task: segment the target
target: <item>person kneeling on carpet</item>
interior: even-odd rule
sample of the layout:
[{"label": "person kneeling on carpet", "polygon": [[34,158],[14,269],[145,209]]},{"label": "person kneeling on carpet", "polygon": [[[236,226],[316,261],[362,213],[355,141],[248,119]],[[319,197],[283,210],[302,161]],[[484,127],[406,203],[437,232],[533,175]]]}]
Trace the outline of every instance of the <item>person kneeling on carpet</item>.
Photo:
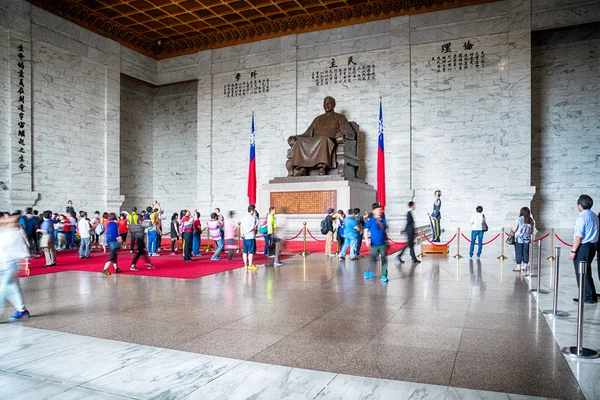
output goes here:
[{"label": "person kneeling on carpet", "polygon": [[155,267],[151,264],[150,260],[146,251],[144,240],[144,229],[142,225],[132,225],[130,232],[132,236],[136,243],[137,251],[132,261],[130,269],[132,271],[138,270],[136,264],[139,258],[143,257],[147,264],[147,269],[154,269]]}]

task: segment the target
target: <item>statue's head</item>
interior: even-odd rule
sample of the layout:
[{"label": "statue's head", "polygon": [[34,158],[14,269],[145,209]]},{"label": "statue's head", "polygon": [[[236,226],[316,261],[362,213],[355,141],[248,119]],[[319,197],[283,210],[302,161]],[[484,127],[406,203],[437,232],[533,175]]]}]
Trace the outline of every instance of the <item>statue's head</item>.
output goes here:
[{"label": "statue's head", "polygon": [[333,97],[329,96],[326,96],[324,100],[323,107],[326,112],[329,112],[334,110],[336,103],[335,99]]}]

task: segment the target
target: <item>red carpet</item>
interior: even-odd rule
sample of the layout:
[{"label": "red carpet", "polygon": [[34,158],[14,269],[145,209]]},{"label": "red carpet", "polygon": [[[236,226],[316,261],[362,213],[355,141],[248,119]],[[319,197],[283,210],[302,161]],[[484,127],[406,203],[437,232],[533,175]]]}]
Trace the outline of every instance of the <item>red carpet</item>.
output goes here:
[{"label": "red carpet", "polygon": [[[147,270],[145,261],[141,258],[137,263],[138,271],[128,271],[134,255],[127,250],[118,252],[118,264],[123,274],[183,279],[191,279],[244,267],[241,253],[233,256],[234,265],[226,263],[227,255],[222,253],[222,258],[218,261],[209,260],[213,253],[201,253],[201,257],[192,257],[196,261],[189,263],[184,262],[180,251],[175,255],[170,255],[170,252],[162,251],[160,257],[150,257],[151,262],[156,268],[151,270]],[[80,259],[77,251],[73,250],[57,251],[57,266],[44,268],[45,260],[43,256],[32,260],[30,266],[31,276],[68,271],[101,272],[104,264],[108,260],[108,255],[101,252],[91,252],[91,259]],[[255,255],[254,263],[258,265],[274,261],[261,255]],[[109,270],[114,273],[112,265]],[[290,256],[282,256],[283,260]],[[25,276],[23,271],[20,276]]]},{"label": "red carpet", "polygon": [[[150,257],[151,262],[156,268],[148,271],[144,259],[137,260],[138,271],[129,271],[133,255],[127,250],[118,252],[118,264],[125,274],[182,279],[191,279],[244,267],[241,253],[235,254],[233,260],[235,264],[228,264],[226,260],[227,256],[224,251],[221,255],[222,259],[218,261],[209,260],[213,253],[201,251],[201,257],[193,257],[195,261],[190,263],[184,262],[180,251],[175,255],[170,255],[170,251],[163,250],[160,257]],[[78,251],[73,250],[57,251],[57,266],[44,268],[45,260],[43,256],[32,260],[30,266],[31,276],[68,271],[101,272],[104,264],[108,258],[108,254],[95,251],[91,253],[91,259],[79,259]],[[303,241],[287,241],[283,252],[298,254],[303,251]],[[325,242],[307,241],[307,252],[317,254],[325,254]],[[257,242],[257,250],[261,250],[254,258],[254,263],[258,265],[269,263],[274,261],[261,255],[264,247],[264,241],[260,238]],[[392,244],[388,250],[388,255],[400,250],[406,245]],[[363,244],[361,254],[365,255],[369,254],[367,247]],[[170,246],[170,241],[163,240],[163,248]],[[282,255],[282,260],[291,256],[289,255]],[[332,249],[336,251],[336,242]],[[109,270],[113,273],[112,265]]]}]

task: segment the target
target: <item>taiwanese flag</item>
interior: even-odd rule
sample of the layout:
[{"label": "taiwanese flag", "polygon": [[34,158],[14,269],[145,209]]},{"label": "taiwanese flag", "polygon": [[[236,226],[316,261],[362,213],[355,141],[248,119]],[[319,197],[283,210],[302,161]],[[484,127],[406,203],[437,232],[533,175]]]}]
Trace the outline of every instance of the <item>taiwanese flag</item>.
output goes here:
[{"label": "taiwanese flag", "polygon": [[252,113],[251,133],[250,140],[250,154],[249,159],[248,182],[248,186],[247,193],[249,201],[249,204],[254,205],[256,204],[256,173],[255,150],[255,132],[254,117],[254,113]]},{"label": "taiwanese flag", "polygon": [[385,208],[386,202],[386,191],[385,168],[384,140],[383,118],[382,113],[382,102],[380,97],[379,121],[378,128],[378,146],[377,169],[377,201],[383,209]]}]

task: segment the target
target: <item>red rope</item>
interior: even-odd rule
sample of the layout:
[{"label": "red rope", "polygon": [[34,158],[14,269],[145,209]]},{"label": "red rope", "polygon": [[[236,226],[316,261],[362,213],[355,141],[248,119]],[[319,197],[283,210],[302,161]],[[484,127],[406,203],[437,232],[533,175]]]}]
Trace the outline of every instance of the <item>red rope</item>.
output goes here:
[{"label": "red rope", "polygon": [[550,233],[547,234],[542,237],[538,239],[535,239],[534,242],[536,242],[540,241],[544,239],[550,235]]},{"label": "red rope", "polygon": [[483,243],[482,245],[486,245],[489,244],[495,240],[500,236],[500,233],[498,233],[495,237],[488,241]]},{"label": "red rope", "polygon": [[312,239],[318,242],[325,242],[326,240],[327,239],[323,240],[320,240],[314,237],[310,231],[310,230],[307,229],[307,233],[309,234]]},{"label": "red rope", "polygon": [[[497,234],[497,235],[490,240],[486,242],[483,242],[482,245],[486,245],[491,243],[495,240],[500,236],[500,233]],[[470,243],[471,243],[471,240],[470,240],[461,232],[462,237]]]},{"label": "red rope", "polygon": [[[388,240],[393,243],[396,244],[401,245],[405,245],[409,243],[407,242],[397,242],[388,237]],[[413,240],[417,238],[418,238],[419,234],[415,234],[413,238]]]},{"label": "red rope", "polygon": [[572,244],[570,244],[564,241],[556,234],[555,233],[555,237],[563,244],[567,246],[572,247]]},{"label": "red rope", "polygon": [[433,243],[424,233],[424,236],[429,243],[434,246],[446,246],[448,245],[456,238],[457,234],[454,234],[454,235],[448,242],[439,244]]},{"label": "red rope", "polygon": [[300,235],[303,231],[303,229],[301,228],[297,235],[295,235],[294,237],[287,239],[284,240],[293,240],[300,236]]}]

